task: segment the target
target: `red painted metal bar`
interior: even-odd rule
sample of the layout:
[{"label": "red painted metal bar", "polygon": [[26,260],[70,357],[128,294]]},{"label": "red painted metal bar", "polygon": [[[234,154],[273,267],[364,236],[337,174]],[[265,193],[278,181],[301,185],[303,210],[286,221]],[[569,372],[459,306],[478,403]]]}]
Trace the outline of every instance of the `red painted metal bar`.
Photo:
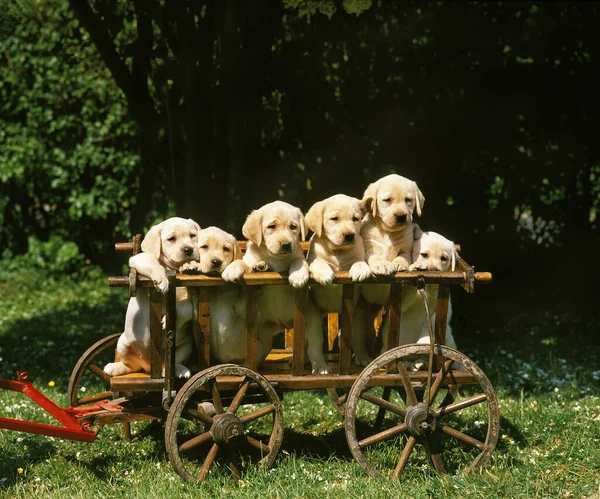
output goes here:
[{"label": "red painted metal bar", "polygon": [[59,422],[65,427],[0,417],[0,428],[57,437],[66,439],[90,442],[94,441],[96,437],[95,433],[86,429],[88,423],[82,423],[71,414],[68,409],[64,409],[58,406],[35,388],[30,382],[26,382],[27,373],[18,373],[18,381],[0,379],[0,389],[8,390],[22,393],[38,405]]}]

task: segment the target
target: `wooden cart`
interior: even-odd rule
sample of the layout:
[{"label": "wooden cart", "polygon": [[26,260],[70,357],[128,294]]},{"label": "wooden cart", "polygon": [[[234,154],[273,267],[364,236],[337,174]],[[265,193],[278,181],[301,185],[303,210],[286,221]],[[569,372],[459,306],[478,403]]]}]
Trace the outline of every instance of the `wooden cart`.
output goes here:
[{"label": "wooden cart", "polygon": [[[476,281],[490,281],[490,273],[477,273],[460,257],[454,272],[404,272],[391,276],[372,278],[362,284],[387,283],[391,285],[390,305],[383,311],[390,326],[390,346],[398,343],[402,286],[439,285],[434,325],[430,322],[430,334],[436,338],[432,345],[405,345],[388,350],[364,368],[352,364],[351,349],[353,306],[357,289],[346,272],[336,272],[334,283],[344,286],[342,314],[329,314],[324,329],[328,337],[326,358],[333,372],[329,375],[313,375],[305,364],[305,315],[309,286],[295,292],[294,328],[285,333],[285,342],[280,349],[274,349],[259,370],[256,356],[258,297],[262,286],[288,285],[287,276],[271,272],[246,274],[238,285],[244,286],[246,295],[246,359],[244,365],[210,365],[210,287],[228,285],[219,278],[200,275],[169,275],[170,290],[165,296],[153,291],[151,329],[153,347],[150,372],[110,377],[102,371],[104,364],[112,360],[119,334],[110,335],[91,346],[76,363],[68,386],[68,400],[73,408],[110,401],[107,410],[90,412],[86,417],[86,426],[97,432],[104,424],[123,423],[128,431],[132,422],[151,419],[165,420],[165,441],[170,462],[178,474],[188,481],[202,481],[213,466],[225,466],[238,478],[249,464],[272,465],[280,448],[284,435],[282,399],[286,391],[327,389],[334,406],[344,418],[346,437],[353,456],[369,475],[398,479],[405,468],[421,455],[439,472],[464,472],[483,467],[489,461],[499,437],[499,413],[496,395],[485,374],[470,358],[444,345],[450,288],[457,285],[472,294]],[[188,380],[177,379],[174,374],[175,314],[175,289],[186,285],[190,294],[196,294],[198,306],[192,322],[197,354],[197,373]],[[152,287],[152,282],[131,272],[129,276],[109,278],[109,286],[129,288],[132,295],[141,287]],[[404,362],[419,356],[427,358],[428,371],[408,371]],[[138,252],[141,238],[137,235],[131,243],[119,243],[116,250]],[[166,313],[166,328],[161,327],[162,315]],[[381,312],[374,324],[381,320]]]}]

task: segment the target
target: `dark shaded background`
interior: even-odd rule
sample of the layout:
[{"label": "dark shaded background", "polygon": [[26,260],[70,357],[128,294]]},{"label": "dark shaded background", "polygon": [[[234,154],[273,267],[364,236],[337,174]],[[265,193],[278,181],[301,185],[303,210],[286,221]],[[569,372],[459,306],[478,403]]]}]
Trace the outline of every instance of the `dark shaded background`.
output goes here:
[{"label": "dark shaded background", "polygon": [[597,263],[600,159],[597,142],[599,70],[598,2],[436,2],[268,0],[243,1],[51,0],[39,3],[17,2],[2,16],[2,112],[4,149],[0,157],[2,184],[0,242],[5,258],[31,250],[32,238],[44,242],[54,235],[76,243],[84,257],[114,271],[122,261],[113,257],[112,243],[147,229],[155,221],[172,214],[195,218],[202,226],[219,225],[241,237],[241,224],[250,210],[279,197],[308,211],[310,204],[340,191],[360,198],[367,184],[392,171],[416,180],[427,198],[419,224],[461,243],[465,260],[482,270],[493,270],[498,285],[552,287],[592,300]]}]

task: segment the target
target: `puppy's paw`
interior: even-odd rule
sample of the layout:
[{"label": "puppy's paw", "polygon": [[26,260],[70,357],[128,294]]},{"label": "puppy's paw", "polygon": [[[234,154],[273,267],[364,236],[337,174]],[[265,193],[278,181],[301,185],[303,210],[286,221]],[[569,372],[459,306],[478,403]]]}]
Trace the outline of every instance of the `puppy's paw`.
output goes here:
[{"label": "puppy's paw", "polygon": [[289,283],[295,288],[301,288],[305,286],[309,279],[310,275],[309,271],[307,266],[303,266],[303,267],[297,270],[290,273],[288,279]]},{"label": "puppy's paw", "polygon": [[311,269],[310,274],[315,281],[322,285],[328,285],[332,283],[334,278],[334,273],[332,269],[328,266],[316,269]]},{"label": "puppy's paw", "polygon": [[424,271],[428,270],[428,265],[422,262],[416,262],[412,264],[411,264],[408,269],[410,271]]},{"label": "puppy's paw", "polygon": [[121,362],[115,362],[113,363],[109,363],[103,368],[104,372],[110,376],[117,376],[130,373],[133,370]]},{"label": "puppy's paw", "polygon": [[413,361],[404,361],[404,364],[407,370],[410,372],[422,371],[427,370],[428,366],[428,360],[417,359]]},{"label": "puppy's paw", "polygon": [[166,274],[165,274],[157,278],[153,279],[153,282],[156,290],[163,294],[167,293],[169,289],[169,283]]},{"label": "puppy's paw", "polygon": [[313,363],[312,370],[312,374],[331,374],[331,370],[329,366],[325,363],[322,364],[318,363]]},{"label": "puppy's paw", "polygon": [[191,375],[191,371],[185,366],[181,364],[176,364],[175,369],[175,374],[177,378],[180,378],[189,379]]},{"label": "puppy's paw", "polygon": [[271,267],[265,262],[261,260],[261,261],[256,262],[252,267],[252,271],[255,272],[266,272],[271,270]]},{"label": "puppy's paw", "polygon": [[382,261],[374,263],[375,264],[370,265],[370,269],[373,274],[378,275],[390,275],[396,273],[396,265],[390,261]]},{"label": "puppy's paw", "polygon": [[403,271],[407,271],[409,267],[408,263],[404,257],[396,257],[392,262],[396,269],[396,271],[402,272]]},{"label": "puppy's paw", "polygon": [[201,273],[201,269],[200,262],[198,261],[192,261],[184,263],[179,269],[180,274],[181,273],[190,274],[199,274]]},{"label": "puppy's paw", "polygon": [[352,281],[356,282],[360,282],[365,280],[372,276],[371,270],[366,262],[355,262],[351,267],[349,271]]},{"label": "puppy's paw", "polygon": [[228,282],[235,282],[239,280],[247,270],[247,265],[241,260],[236,260],[229,264],[224,270],[221,275],[222,279]]}]

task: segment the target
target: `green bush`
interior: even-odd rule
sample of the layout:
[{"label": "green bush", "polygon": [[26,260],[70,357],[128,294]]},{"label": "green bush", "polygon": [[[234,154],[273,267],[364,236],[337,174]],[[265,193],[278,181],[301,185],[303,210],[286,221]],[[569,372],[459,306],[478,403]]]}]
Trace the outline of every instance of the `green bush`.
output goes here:
[{"label": "green bush", "polygon": [[81,251],[93,258],[105,254],[119,234],[129,234],[129,209],[135,202],[136,177],[134,171],[139,161],[135,124],[128,118],[126,101],[89,38],[72,14],[66,0],[44,0],[30,10],[26,1],[14,4],[0,16],[0,140],[4,146],[0,150],[0,246],[19,254],[30,248],[29,234],[46,241],[53,234],[68,240],[78,241]]},{"label": "green bush", "polygon": [[63,240],[61,236],[54,235],[47,242],[43,242],[33,236],[28,237],[28,250],[25,254],[14,255],[10,249],[5,249],[0,260],[0,282],[12,282],[22,286],[31,287],[38,286],[43,288],[45,283],[60,280],[66,277],[77,278],[96,276],[100,273],[99,269],[91,264],[80,251],[76,243]]}]

